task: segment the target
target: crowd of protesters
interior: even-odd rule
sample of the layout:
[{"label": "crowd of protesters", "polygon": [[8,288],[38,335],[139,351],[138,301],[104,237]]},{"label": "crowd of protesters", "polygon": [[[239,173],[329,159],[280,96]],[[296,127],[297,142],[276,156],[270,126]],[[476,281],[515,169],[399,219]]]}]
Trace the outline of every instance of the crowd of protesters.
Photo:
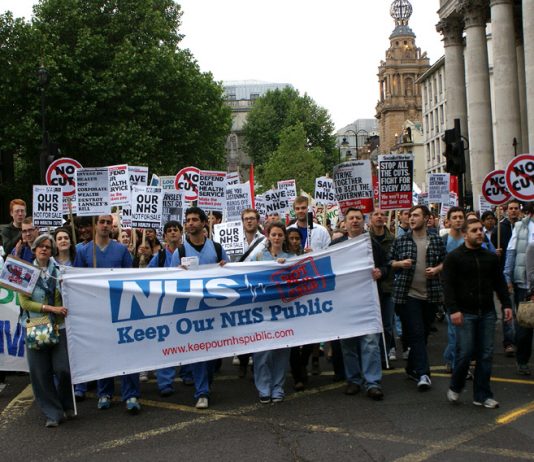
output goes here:
[{"label": "crowd of protesters", "polygon": [[[282,264],[288,259],[367,234],[371,240],[374,264],[368,278],[377,282],[384,334],[366,335],[320,344],[270,350],[233,358],[240,377],[245,377],[252,364],[254,382],[261,404],[278,403],[284,400],[287,367],[291,372],[295,392],[306,390],[310,373],[319,374],[319,355],[325,353],[331,362],[335,380],[346,380],[345,395],[364,393],[372,400],[384,400],[382,372],[401,356],[405,361],[405,371],[420,392],[432,389],[431,369],[427,351],[427,341],[436,319],[447,319],[447,345],[443,354],[447,371],[452,374],[447,399],[456,404],[468,379],[473,378],[473,405],[489,408],[499,407],[490,388],[496,322],[502,322],[504,354],[515,358],[518,374],[531,375],[529,362],[532,350],[532,329],[517,325],[514,312],[519,302],[530,298],[534,282],[534,205],[511,201],[505,206],[500,222],[492,211],[466,214],[460,207],[451,207],[441,227],[437,216],[422,204],[400,211],[396,217],[377,208],[367,216],[359,209],[349,208],[333,230],[328,220],[323,226],[309,216],[308,198],[299,195],[293,203],[295,220],[288,224],[275,213],[262,221],[257,209],[244,209],[241,214],[245,240],[243,254],[232,258],[233,262],[272,261]],[[182,265],[184,256],[196,257],[199,265],[216,263],[223,265],[230,260],[221,245],[210,239],[211,227],[223,219],[220,213],[207,214],[196,206],[186,210],[183,223],[172,221],[164,224],[161,239],[155,229],[136,230],[121,229],[118,214],[78,218],[51,233],[41,232],[27,215],[26,202],[16,198],[10,202],[11,222],[1,228],[0,266],[6,256],[13,255],[43,269],[33,296],[20,296],[23,316],[30,317],[50,313],[56,316],[63,338],[58,345],[44,351],[26,350],[34,396],[46,419],[46,427],[54,427],[74,415],[64,325],[69,308],[63,306],[56,282],[58,270],[63,266],[111,268],[177,267]],[[179,376],[183,383],[193,385],[196,409],[207,409],[210,405],[210,392],[214,375],[220,366],[220,361],[205,361],[180,367]],[[148,377],[146,372],[121,376],[121,396],[129,413],[136,414],[141,410],[141,383]],[[160,395],[166,398],[174,393],[176,367],[154,370]],[[115,379],[97,380],[98,409],[105,410],[111,406]],[[87,383],[74,386],[76,400],[86,399]],[[503,316],[497,316],[494,300],[496,293]],[[0,392],[5,385],[5,373],[0,372]]]}]

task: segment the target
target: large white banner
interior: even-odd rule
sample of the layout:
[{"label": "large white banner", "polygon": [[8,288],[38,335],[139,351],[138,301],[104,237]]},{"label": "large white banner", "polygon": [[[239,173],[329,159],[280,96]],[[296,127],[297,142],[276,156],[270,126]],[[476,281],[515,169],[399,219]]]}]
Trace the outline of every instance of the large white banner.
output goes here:
[{"label": "large white banner", "polygon": [[72,379],[74,383],[246,353],[293,346],[380,332],[382,328],[377,287],[371,276],[374,265],[370,239],[366,234],[321,251],[292,258],[281,264],[274,262],[227,263],[223,268],[216,265],[203,266],[198,270],[185,270],[177,268],[131,269],[92,269],[66,268],[62,286],[64,304],[70,309],[66,322]]},{"label": "large white banner", "polygon": [[21,326],[18,321],[19,315],[19,310],[18,297],[16,292],[0,287],[0,370],[9,371],[19,371],[28,372],[28,367],[27,362],[25,357],[24,336]]}]

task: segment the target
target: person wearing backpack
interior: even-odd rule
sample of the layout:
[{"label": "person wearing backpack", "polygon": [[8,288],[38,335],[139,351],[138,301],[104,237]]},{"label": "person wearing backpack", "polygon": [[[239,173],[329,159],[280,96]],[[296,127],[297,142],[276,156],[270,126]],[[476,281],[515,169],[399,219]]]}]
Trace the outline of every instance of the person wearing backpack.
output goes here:
[{"label": "person wearing backpack", "polygon": [[[205,236],[204,232],[204,228],[208,220],[205,212],[198,207],[189,207],[185,213],[185,221],[186,237],[183,241],[183,245],[179,247],[174,251],[171,261],[171,267],[183,266],[181,261],[185,257],[197,259],[198,265],[213,264],[217,263],[222,266],[228,261],[228,257],[225,251],[220,244],[213,241]],[[210,382],[213,371],[213,361],[203,361],[191,365],[194,380],[196,405],[196,409],[207,409],[209,405]]]},{"label": "person wearing backpack", "polygon": [[[172,256],[176,249],[182,245],[182,241],[183,227],[178,221],[172,220],[165,224],[163,229],[165,246],[158,251],[151,259],[147,267],[150,268],[166,268],[171,266]],[[156,376],[160,397],[170,397],[174,392],[174,387],[173,385],[176,374],[175,366],[160,369],[156,371]],[[182,366],[181,372],[185,372],[188,366]]]}]

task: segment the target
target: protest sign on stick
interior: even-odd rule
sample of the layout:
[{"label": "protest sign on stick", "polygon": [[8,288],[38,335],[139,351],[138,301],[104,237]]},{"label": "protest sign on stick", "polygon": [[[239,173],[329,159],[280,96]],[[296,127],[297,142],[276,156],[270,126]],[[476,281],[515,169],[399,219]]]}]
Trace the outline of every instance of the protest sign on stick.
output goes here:
[{"label": "protest sign on stick", "polygon": [[226,214],[225,218],[227,222],[233,221],[237,221],[241,219],[241,213],[244,209],[252,207],[250,193],[250,187],[248,182],[248,183],[232,185],[227,188],[226,199]]},{"label": "protest sign on stick", "polygon": [[413,156],[409,154],[401,155],[380,155],[378,158],[379,180],[379,207],[383,210],[388,210],[409,209],[412,205],[413,162]]},{"label": "protest sign on stick", "polygon": [[450,175],[447,173],[431,173],[427,175],[428,193],[428,203],[436,203],[447,204],[449,203],[450,181]]},{"label": "protest sign on stick", "polygon": [[335,194],[335,188],[333,179],[326,177],[320,177],[315,179],[315,190],[314,199],[316,204],[321,205],[337,205],[337,202]]},{"label": "protest sign on stick", "polygon": [[359,161],[350,161],[341,163],[334,168],[334,181],[336,193],[336,197],[343,214],[350,207],[358,208],[364,213],[370,213],[373,209],[373,192],[370,160],[361,160]]},{"label": "protest sign on stick", "polygon": [[265,211],[267,216],[273,213],[278,213],[281,215],[285,215],[290,209],[290,205],[288,191],[284,189],[282,190],[273,189],[266,191],[263,195],[265,202]]},{"label": "protest sign on stick", "polygon": [[33,226],[38,227],[57,227],[61,226],[63,222],[62,218],[64,209],[63,204],[63,197],[62,188],[58,186],[51,186],[33,185],[33,210],[32,214],[33,222]]},{"label": "protest sign on stick", "polygon": [[119,206],[121,205],[130,206],[130,178],[128,165],[124,164],[122,165],[108,166],[110,187],[110,202],[112,206]]},{"label": "protest sign on stick", "polygon": [[507,186],[509,192],[517,199],[524,201],[534,201],[534,155],[528,154],[523,154],[512,159],[506,168],[505,173],[506,186]]},{"label": "protest sign on stick", "polygon": [[109,214],[111,213],[111,207],[109,193],[109,175],[107,166],[98,168],[85,168],[76,170],[76,185],[77,207],[77,214],[80,216],[95,216]]},{"label": "protest sign on stick", "polygon": [[184,220],[184,214],[186,206],[185,207],[184,192],[182,191],[163,191],[163,199],[162,218],[161,223],[163,227],[167,222],[168,222],[173,220],[183,224]]},{"label": "protest sign on stick", "polygon": [[130,186],[148,186],[148,167],[144,166],[128,166],[128,172],[129,176]]},{"label": "protest sign on stick", "polygon": [[189,166],[182,169],[177,173],[174,179],[174,189],[185,192],[185,201],[194,201],[198,200],[198,185],[200,178],[200,170],[196,167]]},{"label": "protest sign on stick", "polygon": [[200,171],[198,186],[198,201],[197,205],[202,209],[206,211],[223,211],[225,207],[227,183],[226,182],[226,172],[212,171]]},{"label": "protest sign on stick", "polygon": [[48,168],[45,176],[47,185],[52,186],[59,186],[63,188],[64,204],[64,214],[69,213],[68,204],[70,199],[72,213],[76,213],[77,202],[76,201],[76,174],[75,176],[76,169],[82,168],[82,165],[74,159],[68,158],[61,158],[52,162]]},{"label": "protest sign on stick", "polygon": [[171,176],[163,176],[159,177],[159,183],[157,186],[161,187],[164,190],[176,190],[175,185],[175,177]]},{"label": "protest sign on stick", "polygon": [[277,189],[280,190],[286,190],[287,192],[287,196],[291,207],[297,195],[296,184],[296,182],[293,178],[289,180],[277,181]]},{"label": "protest sign on stick", "polygon": [[489,173],[484,179],[482,185],[482,193],[485,200],[490,204],[497,205],[501,205],[507,202],[512,197],[506,186],[505,171],[501,169],[502,170],[495,170]]},{"label": "protest sign on stick", "polygon": [[258,212],[260,216],[260,220],[264,220],[266,218],[267,214],[267,209],[264,195],[262,194],[260,195],[256,195],[255,198],[255,208]]},{"label": "protest sign on stick", "polygon": [[482,214],[487,211],[492,211],[492,206],[483,196],[479,196],[479,212]]},{"label": "protest sign on stick", "polygon": [[244,234],[242,222],[240,221],[236,221],[228,222],[214,225],[213,240],[221,244],[229,256],[236,255],[242,255],[244,252]]},{"label": "protest sign on stick", "polygon": [[159,229],[161,226],[163,199],[163,193],[161,188],[157,187],[141,187],[137,186],[132,189],[132,203],[131,207],[132,211],[132,228],[154,228]]},{"label": "protest sign on stick", "polygon": [[228,172],[227,175],[227,184],[228,186],[240,184],[240,177],[239,172]]}]

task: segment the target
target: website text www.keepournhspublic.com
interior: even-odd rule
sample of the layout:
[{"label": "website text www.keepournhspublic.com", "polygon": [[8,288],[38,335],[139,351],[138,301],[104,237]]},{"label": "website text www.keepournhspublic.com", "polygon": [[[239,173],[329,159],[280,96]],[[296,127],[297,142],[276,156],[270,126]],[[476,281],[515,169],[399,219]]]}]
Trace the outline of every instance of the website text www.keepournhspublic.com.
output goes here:
[{"label": "website text www.keepournhspublic.com", "polygon": [[281,330],[256,332],[252,334],[240,336],[233,336],[222,339],[203,342],[189,342],[186,344],[163,348],[162,352],[164,356],[169,356],[177,354],[182,354],[190,352],[207,351],[213,350],[230,346],[241,345],[249,345],[251,344],[294,336],[294,332],[293,329],[285,329]]}]

